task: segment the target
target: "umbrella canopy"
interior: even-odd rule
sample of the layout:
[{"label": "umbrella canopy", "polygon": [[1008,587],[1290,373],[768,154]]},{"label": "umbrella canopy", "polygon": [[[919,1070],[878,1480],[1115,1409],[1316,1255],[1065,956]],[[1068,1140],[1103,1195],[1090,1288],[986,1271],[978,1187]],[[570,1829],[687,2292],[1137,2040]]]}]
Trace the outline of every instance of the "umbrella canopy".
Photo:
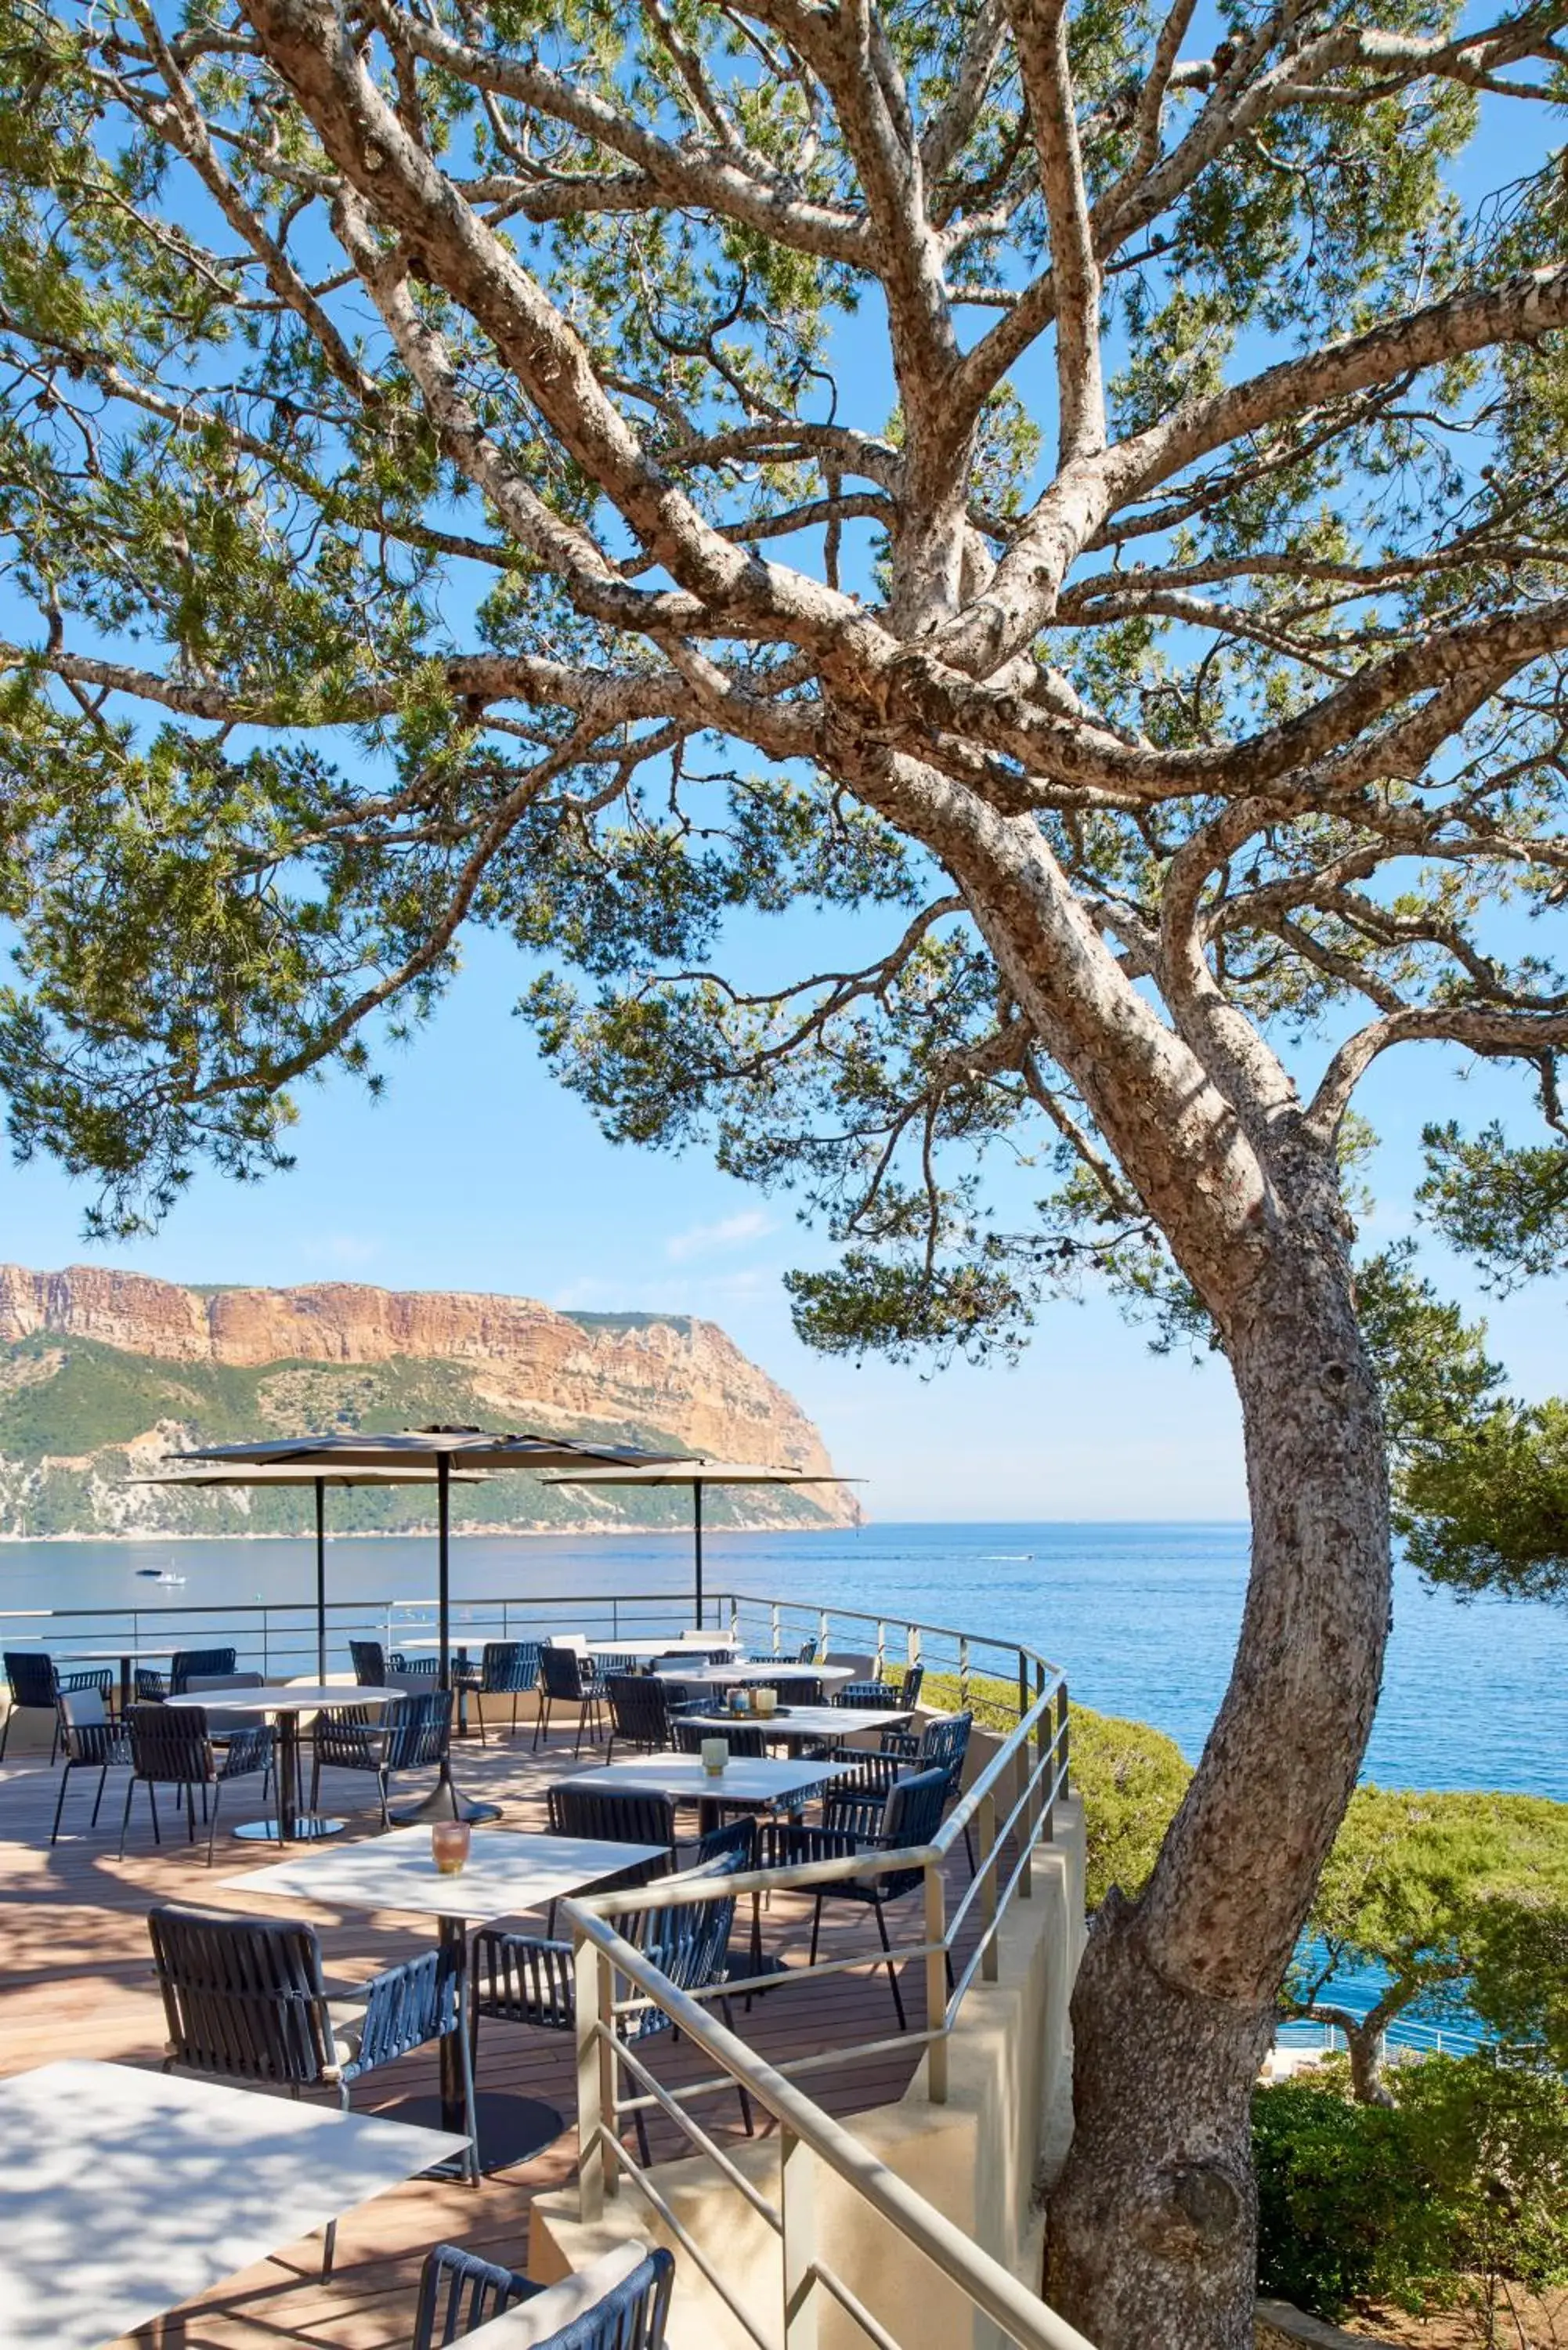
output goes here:
[{"label": "umbrella canopy", "polygon": [[[179,1458],[188,1462],[280,1463],[323,1470],[402,1465],[420,1466],[435,1472],[438,1512],[438,1666],[441,1688],[450,1689],[450,1486],[455,1471],[542,1471],[590,1462],[605,1466],[649,1465],[666,1457],[628,1446],[590,1443],[530,1433],[496,1433],[465,1426],[438,1426],[398,1432],[337,1431],[317,1436],[206,1447]],[[496,1816],[495,1807],[460,1804],[452,1785],[449,1762],[443,1759],[440,1783],[421,1813],[439,1817],[446,1808],[472,1820]]]},{"label": "umbrella canopy", "polygon": [[702,1629],[704,1617],[702,1494],[708,1485],[792,1487],[863,1482],[857,1478],[766,1464],[718,1462],[693,1458],[683,1460],[650,1460],[638,1465],[576,1469],[545,1473],[543,1482],[610,1488],[687,1486],[692,1492],[694,1554],[694,1599],[696,1628]]},{"label": "umbrella canopy", "polygon": [[[325,1488],[427,1486],[434,1491],[439,1482],[435,1467],[404,1462],[358,1467],[338,1463],[329,1467],[293,1461],[213,1463],[198,1459],[179,1469],[131,1480],[135,1483],[202,1488],[314,1488],[316,1499],[317,1628],[318,1680],[327,1680]],[[473,1484],[485,1482],[483,1473],[465,1468],[454,1472],[454,1482]]]}]

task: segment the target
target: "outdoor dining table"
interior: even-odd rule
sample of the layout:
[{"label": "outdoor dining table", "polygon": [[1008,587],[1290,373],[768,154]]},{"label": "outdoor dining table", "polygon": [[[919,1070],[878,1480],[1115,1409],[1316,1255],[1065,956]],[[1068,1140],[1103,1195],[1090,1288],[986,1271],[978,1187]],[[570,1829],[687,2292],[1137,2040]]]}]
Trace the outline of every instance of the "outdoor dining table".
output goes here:
[{"label": "outdoor dining table", "polygon": [[[437,1918],[440,1943],[454,1951],[461,1994],[466,2011],[469,1929],[527,1911],[591,1887],[628,1868],[665,1856],[666,1846],[481,1827],[472,1830],[469,1856],[461,1872],[442,1875],[435,1866],[428,1826],[399,1830],[324,1854],[307,1856],[223,1879],[225,1889],[359,1910],[406,1912]],[[559,2137],[566,2124],[555,2106],[514,2093],[475,2090],[476,2125],[481,2167],[493,2169],[524,2161]],[[440,2043],[440,2101],[408,2097],[385,2109],[407,2123],[439,2121],[442,2130],[463,2131],[463,2087],[460,2050],[451,2034]]]},{"label": "outdoor dining table", "polygon": [[466,2138],[213,2082],[98,2061],[67,2059],[0,2082],[0,2137],[8,2152],[0,2172],[0,2350],[99,2350],[398,2184],[462,2153]]},{"label": "outdoor dining table", "polygon": [[596,1639],[586,1642],[586,1653],[597,1660],[623,1657],[639,1661],[676,1659],[687,1653],[704,1662],[709,1652],[738,1647],[734,1635],[717,1634],[704,1635],[701,1642],[683,1642],[677,1638],[659,1638]]},{"label": "outdoor dining table", "polygon": [[911,1719],[911,1710],[878,1709],[805,1705],[783,1707],[768,1716],[753,1713],[740,1716],[719,1711],[685,1711],[679,1717],[682,1728],[695,1728],[716,1737],[738,1727],[757,1728],[767,1742],[790,1744],[828,1739],[836,1741],[863,1733],[900,1728]]},{"label": "outdoor dining table", "polygon": [[243,1839],[281,1843],[317,1841],[341,1834],[347,1820],[301,1812],[297,1803],[300,1715],[357,1707],[378,1708],[403,1696],[403,1690],[344,1684],[321,1684],[306,1686],[279,1685],[204,1691],[167,1700],[168,1705],[218,1710],[226,1714],[251,1713],[277,1720],[280,1733],[276,1776],[278,1810],[276,1819],[247,1821],[235,1825],[234,1835]]},{"label": "outdoor dining table", "polygon": [[[813,1793],[849,1767],[839,1761],[732,1756],[721,1773],[709,1773],[699,1755],[666,1751],[610,1762],[556,1783],[598,1792],[607,1788],[669,1795],[678,1802],[698,1802],[703,1833],[727,1805],[770,1806]],[[760,1726],[748,1720],[745,1727]]]},{"label": "outdoor dining table", "polygon": [[94,1648],[78,1648],[60,1659],[67,1669],[78,1663],[118,1662],[119,1676],[119,1710],[122,1715],[131,1703],[133,1669],[135,1666],[171,1660],[175,1652],[171,1643],[160,1646],[108,1647]]},{"label": "outdoor dining table", "polygon": [[846,1666],[806,1665],[781,1659],[772,1663],[740,1661],[718,1665],[684,1666],[674,1664],[658,1669],[658,1677],[694,1685],[733,1686],[808,1680],[827,1684],[847,1681],[855,1678],[855,1669]]}]

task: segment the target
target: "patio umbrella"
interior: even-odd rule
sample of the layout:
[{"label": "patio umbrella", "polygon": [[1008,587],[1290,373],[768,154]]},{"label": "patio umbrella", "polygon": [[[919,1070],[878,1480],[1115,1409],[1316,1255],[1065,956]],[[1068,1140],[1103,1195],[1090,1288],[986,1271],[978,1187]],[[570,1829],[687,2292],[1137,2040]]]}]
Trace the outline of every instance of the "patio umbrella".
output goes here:
[{"label": "patio umbrella", "polygon": [[[278,1461],[244,1465],[192,1464],[168,1472],[136,1478],[131,1482],[171,1487],[225,1488],[314,1488],[317,1577],[317,1633],[318,1679],[327,1682],[325,1493],[326,1488],[437,1486],[434,1468],[400,1463],[391,1465],[325,1467]],[[480,1473],[465,1469],[455,1473],[454,1482],[477,1484],[485,1482]]]},{"label": "patio umbrella", "polygon": [[[543,1471],[588,1462],[607,1466],[647,1465],[665,1457],[627,1446],[587,1443],[531,1433],[500,1434],[467,1427],[439,1427],[383,1434],[359,1430],[202,1448],[180,1458],[190,1463],[280,1464],[315,1470],[416,1466],[435,1476],[438,1510],[438,1685],[450,1690],[450,1488],[454,1472]],[[499,1807],[462,1801],[452,1785],[449,1758],[443,1758],[439,1783],[426,1803],[398,1817],[404,1823],[455,1814],[472,1822],[499,1816]]]},{"label": "patio umbrella", "polygon": [[704,1628],[703,1559],[703,1491],[708,1485],[792,1487],[862,1482],[831,1472],[813,1473],[787,1467],[755,1464],[713,1462],[697,1459],[644,1462],[636,1466],[570,1469],[546,1474],[542,1482],[553,1484],[570,1483],[596,1488],[690,1487],[692,1496],[694,1565],[694,1599],[696,1629]]}]

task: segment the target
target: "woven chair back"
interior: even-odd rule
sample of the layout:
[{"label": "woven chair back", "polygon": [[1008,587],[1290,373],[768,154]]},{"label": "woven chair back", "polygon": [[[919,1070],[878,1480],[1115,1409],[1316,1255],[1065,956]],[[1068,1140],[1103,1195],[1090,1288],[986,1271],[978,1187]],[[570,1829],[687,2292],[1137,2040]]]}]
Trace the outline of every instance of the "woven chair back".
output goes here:
[{"label": "woven chair back", "polygon": [[314,1929],[305,1923],[235,1918],[162,1906],[150,1912],[149,1928],[165,2014],[170,2056],[185,2069],[223,2077],[301,2086],[322,2084],[334,2055],[319,1946]]},{"label": "woven chair back", "polygon": [[557,1783],[548,1790],[548,1823],[551,1833],[596,1840],[672,1846],[675,1840],[673,1799],[667,1795],[626,1789],[614,1790]]},{"label": "woven chair back", "polygon": [[405,1694],[381,1709],[380,1722],[385,1734],[385,1764],[389,1771],[411,1770],[439,1763],[448,1750],[453,1698],[451,1690],[435,1690]]},{"label": "woven chair back", "polygon": [[973,1720],[972,1711],[965,1711],[951,1718],[929,1724],[922,1736],[919,1759],[922,1767],[939,1767],[947,1773],[947,1799],[954,1799],[961,1790],[961,1781]]},{"label": "woven chair back", "polygon": [[36,1651],[5,1651],[3,1657],[13,1705],[16,1707],[36,1707],[52,1710],[55,1706],[57,1684],[55,1666],[50,1656]]},{"label": "woven chair back", "polygon": [[540,1651],[540,1681],[546,1694],[554,1700],[581,1703],[586,1688],[582,1659],[575,1649],[546,1643]]},{"label": "woven chair back", "polygon": [[349,1642],[350,1653],[358,1684],[366,1687],[385,1687],[387,1671],[386,1654],[381,1643],[373,1639],[351,1638]]},{"label": "woven chair back", "polygon": [[171,1660],[171,1693],[177,1696],[185,1694],[191,1675],[202,1677],[232,1674],[235,1670],[237,1652],[234,1647],[173,1652]]},{"label": "woven chair back", "polygon": [[134,1775],[140,1781],[190,1786],[212,1780],[216,1774],[206,1710],[202,1707],[137,1704],[128,1711]]},{"label": "woven chair back", "polygon": [[484,1694],[519,1694],[532,1690],[538,1681],[540,1667],[540,1645],[531,1641],[486,1642],[483,1653],[480,1688]]},{"label": "woven chair back", "polygon": [[670,1697],[666,1687],[653,1675],[616,1675],[608,1676],[606,1686],[616,1738],[658,1750],[670,1743]]}]

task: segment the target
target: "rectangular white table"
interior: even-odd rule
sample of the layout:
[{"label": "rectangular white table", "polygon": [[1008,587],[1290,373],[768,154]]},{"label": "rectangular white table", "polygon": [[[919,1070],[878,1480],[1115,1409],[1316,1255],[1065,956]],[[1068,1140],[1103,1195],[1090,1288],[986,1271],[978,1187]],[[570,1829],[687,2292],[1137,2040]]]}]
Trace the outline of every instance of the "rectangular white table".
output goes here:
[{"label": "rectangular white table", "polygon": [[769,1716],[755,1713],[743,1716],[685,1711],[678,1717],[682,1725],[699,1727],[705,1734],[721,1735],[738,1727],[759,1728],[767,1740],[787,1744],[823,1739],[839,1740],[861,1733],[902,1728],[910,1720],[910,1711],[806,1705],[790,1706]]},{"label": "rectangular white table", "polygon": [[237,1825],[233,1832],[240,1838],[281,1843],[317,1841],[341,1833],[348,1822],[299,1812],[297,1802],[300,1717],[304,1713],[361,1707],[375,1710],[406,1694],[397,1690],[343,1684],[290,1685],[206,1690],[167,1700],[167,1705],[275,1718],[281,1727],[276,1774],[278,1806],[276,1821],[248,1821]]},{"label": "rectangular white table", "polygon": [[697,1685],[732,1686],[757,1684],[780,1684],[790,1681],[814,1680],[826,1684],[848,1681],[856,1677],[852,1667],[792,1664],[782,1659],[773,1663],[739,1662],[718,1665],[696,1664],[687,1667],[672,1664],[659,1669],[658,1678]]},{"label": "rectangular white table", "polygon": [[592,1639],[585,1643],[586,1652],[597,1659],[626,1656],[641,1661],[673,1659],[689,1652],[695,1662],[705,1662],[709,1651],[732,1650],[738,1645],[732,1635],[715,1634],[688,1644],[676,1638],[665,1638]]},{"label": "rectangular white table", "polygon": [[[444,1876],[434,1867],[430,1828],[419,1825],[327,1851],[317,1852],[221,1880],[224,1887],[256,1895],[374,1911],[395,1910],[437,1918],[440,1941],[456,1952],[461,1994],[466,1999],[468,1928],[535,1908],[667,1854],[665,1846],[481,1827],[472,1832],[469,1860],[460,1873]],[[565,2124],[556,2109],[510,2093],[493,2092],[475,2099],[482,2166],[493,2168],[522,2161],[558,2137]],[[441,2127],[462,2131],[463,2103],[461,2054],[450,2034],[440,2043]],[[416,2118],[426,2110],[422,2100],[401,2100],[397,2110]]]},{"label": "rectangular white table", "polygon": [[0,2081],[0,2350],[98,2350],[392,2187],[462,2152],[464,2138],[202,2080],[165,2075],[119,2064],[70,2059]]},{"label": "rectangular white table", "polygon": [[[770,1804],[784,1801],[798,1794],[808,1794],[844,1773],[846,1766],[838,1762],[736,1756],[730,1760],[722,1773],[709,1773],[698,1755],[663,1752],[609,1763],[556,1783],[600,1791],[606,1789],[669,1794],[678,1801],[693,1801],[709,1804]],[[748,1721],[728,1727],[766,1727]]]}]

